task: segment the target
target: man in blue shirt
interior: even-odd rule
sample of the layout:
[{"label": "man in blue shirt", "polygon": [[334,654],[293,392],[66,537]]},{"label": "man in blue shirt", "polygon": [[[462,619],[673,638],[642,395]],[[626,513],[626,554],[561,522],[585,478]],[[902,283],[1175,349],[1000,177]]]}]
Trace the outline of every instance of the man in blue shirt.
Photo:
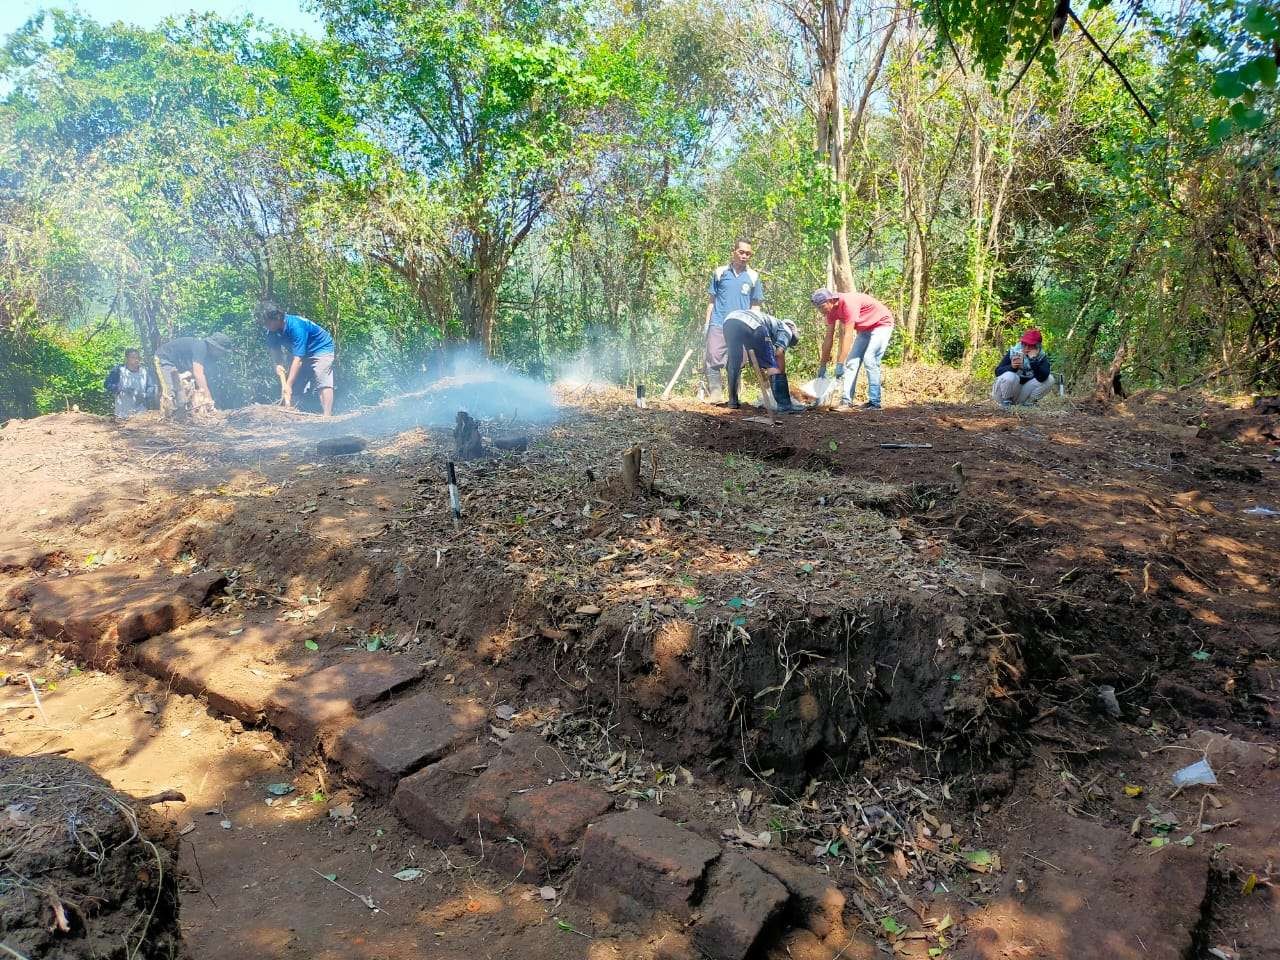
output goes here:
[{"label": "man in blue shirt", "polygon": [[726,365],[728,355],[724,331],[724,323],[729,314],[735,311],[757,308],[762,304],[764,292],[759,274],[747,266],[753,254],[751,242],[740,238],[735,244],[730,263],[713,271],[709,288],[709,298],[704,327],[706,343],[705,367],[708,391],[713,402],[718,401],[721,389],[721,372]]},{"label": "man in blue shirt", "polygon": [[[333,365],[335,352],[334,340],[328,331],[306,318],[286,313],[275,303],[268,301],[260,308],[260,317],[267,331],[267,343],[276,358],[276,373],[280,379],[282,401],[285,406],[291,406],[295,386],[304,367],[307,371],[307,377],[318,392],[323,413],[326,417],[332,414],[334,383]],[[286,357],[291,357],[286,370]]]}]

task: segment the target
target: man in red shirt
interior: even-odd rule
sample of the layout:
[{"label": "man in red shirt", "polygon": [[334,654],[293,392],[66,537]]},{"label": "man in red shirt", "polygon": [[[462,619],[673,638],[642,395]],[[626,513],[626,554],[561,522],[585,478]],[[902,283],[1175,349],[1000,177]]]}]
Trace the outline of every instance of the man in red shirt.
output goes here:
[{"label": "man in red shirt", "polygon": [[[870,295],[855,293],[834,293],[826,289],[819,289],[812,294],[811,302],[825,318],[826,326],[818,374],[819,379],[825,378],[834,340],[836,351],[835,376],[844,380],[842,405],[850,407],[860,368],[866,368],[869,400],[863,407],[878,410],[881,405],[881,361],[886,351],[894,326],[894,317],[885,305]],[[840,331],[838,342],[835,336],[837,326]]]}]

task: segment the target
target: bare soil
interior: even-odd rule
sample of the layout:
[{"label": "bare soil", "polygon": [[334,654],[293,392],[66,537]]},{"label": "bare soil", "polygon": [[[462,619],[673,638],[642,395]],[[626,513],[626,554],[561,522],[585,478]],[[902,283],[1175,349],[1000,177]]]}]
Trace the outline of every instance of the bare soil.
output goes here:
[{"label": "bare soil", "polygon": [[24,956],[164,960],[181,956],[176,869],[177,838],[166,823],[118,792],[85,765],[59,756],[39,755],[0,758],[0,845],[6,872],[0,882],[0,924],[7,948]]},{"label": "bare soil", "polygon": [[[482,423],[482,434],[527,433],[529,448],[458,466],[464,497],[461,526],[448,514],[443,465],[454,449],[448,431],[419,426],[416,406],[324,424],[271,408],[248,408],[186,430],[145,416],[121,425],[73,413],[8,424],[0,433],[6,587],[93,568],[225,575],[228,594],[187,630],[245,658],[247,686],[360,651],[394,650],[425,666],[432,687],[515,710],[494,726],[542,733],[619,799],[785,847],[858,895],[859,940],[844,956],[881,944],[912,957],[942,943],[945,956],[1083,956],[1130,907],[1103,914],[1071,907],[1051,881],[1070,869],[1079,895],[1104,897],[1100,876],[1137,863],[1134,884],[1168,869],[1185,879],[1166,919],[1184,956],[1269,957],[1280,937],[1273,865],[1280,858],[1278,518],[1249,510],[1280,507],[1274,418],[1185,396],[1141,396],[1109,409],[1061,403],[1010,415],[979,404],[910,402],[871,412],[815,412],[772,423],[681,402],[637,410],[619,395],[578,395],[556,424]],[[31,624],[0,616],[9,634],[0,749],[15,755],[64,748],[124,791],[184,790],[188,802],[166,810],[182,840],[183,926],[192,956],[477,956],[653,956],[667,931],[623,928],[535,891],[547,879],[561,892],[569,877],[503,878],[422,843],[307,751],[231,722],[127,669],[106,675],[75,666]],[[657,452],[656,491],[632,497],[617,482],[622,453],[634,443]],[[1208,754],[1221,784],[1173,793],[1171,772]],[[357,433],[370,445],[352,456],[322,457],[315,442]],[[1144,957],[1141,932],[1095,955]],[[46,722],[34,710],[21,671],[41,677]],[[779,956],[835,955],[830,947],[794,941]],[[1065,862],[1087,835],[1105,855]],[[1114,687],[1122,716],[1109,716],[1096,691]],[[133,694],[148,693],[159,709],[145,713]],[[265,787],[283,781],[295,790],[277,799]]]}]

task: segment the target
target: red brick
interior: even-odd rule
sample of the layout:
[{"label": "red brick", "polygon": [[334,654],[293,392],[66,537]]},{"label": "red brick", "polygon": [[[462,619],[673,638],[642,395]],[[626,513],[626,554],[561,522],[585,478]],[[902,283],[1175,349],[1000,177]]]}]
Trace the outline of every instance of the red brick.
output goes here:
[{"label": "red brick", "polygon": [[816,869],[784,854],[761,850],[753,850],[746,853],[748,858],[783,884],[791,895],[788,917],[796,924],[806,927],[822,940],[834,933],[844,934],[843,917],[847,898],[834,883]]},{"label": "red brick", "polygon": [[290,682],[281,677],[273,678],[272,673],[285,673],[284,668],[262,668],[280,644],[274,633],[261,626],[249,626],[236,638],[227,638],[226,633],[198,623],[139,643],[131,652],[133,663],[138,669],[167,683],[177,692],[204,697],[212,709],[251,724],[259,722],[264,716],[268,698],[276,684]]},{"label": "red brick", "polygon": [[210,597],[225,585],[225,578],[211,571],[184,578],[154,575],[140,578],[121,568],[110,567],[61,578],[47,578],[23,584],[10,596],[26,604],[34,628],[51,639],[77,644],[80,660],[95,665],[110,665],[119,658],[122,648],[167,631],[194,619]]},{"label": "red brick", "polygon": [[488,868],[525,875],[557,871],[569,863],[588,824],[608,811],[613,802],[606,792],[583,782],[556,779],[569,773],[559,752],[536,736],[522,733],[507,740],[498,751],[482,746],[466,749],[401,780],[392,804],[398,816],[418,833],[440,845],[462,843],[476,855],[483,853]]},{"label": "red brick", "polygon": [[404,658],[381,655],[345,661],[276,686],[268,698],[266,708],[269,722],[287,736],[303,742],[318,737],[327,744],[343,729],[356,721],[358,712],[418,680],[422,674],[422,668]]},{"label": "red brick", "polygon": [[463,749],[401,780],[395,791],[392,803],[393,811],[400,820],[422,837],[442,848],[461,843],[464,833],[475,833],[473,817],[468,824],[467,795],[493,755],[495,750],[486,744],[477,744]]},{"label": "red brick", "polygon": [[584,784],[561,780],[573,772],[565,763],[560,752],[533,734],[517,734],[504,742],[501,752],[491,761],[487,770],[470,786],[466,800],[468,827],[463,839],[474,852],[479,854],[481,837],[492,868],[525,874],[558,869],[572,858],[573,849],[589,822],[612,806],[607,793]]},{"label": "red brick", "polygon": [[478,817],[481,824],[495,832],[504,829],[507,805],[510,797],[518,791],[528,790],[564,775],[565,770],[559,759],[558,753],[541,739],[531,734],[517,734],[503,743],[501,750],[492,760],[487,769],[477,780],[467,795],[468,811],[473,821]]},{"label": "red brick", "polygon": [[744,960],[763,936],[778,924],[789,899],[788,891],[784,885],[738,851],[726,850],[712,869],[709,887],[700,909],[702,915],[692,928],[692,941],[703,953],[714,960]]},{"label": "red brick", "polygon": [[540,857],[545,868],[555,872],[567,865],[574,857],[577,846],[589,824],[606,814],[613,806],[612,798],[601,789],[579,781],[564,781],[515,794],[508,801],[505,818],[510,834],[521,840]]},{"label": "red brick", "polygon": [[430,693],[419,693],[367,717],[344,730],[334,741],[332,756],[342,767],[347,776],[382,796],[390,795],[401,778],[437,760],[482,730],[486,716],[484,708],[473,700],[448,705]]},{"label": "red brick", "polygon": [[663,818],[643,810],[638,809],[608,816],[593,824],[586,831],[582,846],[582,858],[575,881],[578,898],[598,904],[611,913],[626,919],[642,920],[656,909],[686,920],[692,913],[692,905],[708,868],[721,852],[719,846]]}]

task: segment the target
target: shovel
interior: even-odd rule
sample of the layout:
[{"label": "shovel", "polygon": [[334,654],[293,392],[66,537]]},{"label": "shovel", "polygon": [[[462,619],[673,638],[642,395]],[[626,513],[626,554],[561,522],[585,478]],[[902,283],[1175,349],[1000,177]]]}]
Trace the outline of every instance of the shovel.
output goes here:
[{"label": "shovel", "polygon": [[747,351],[750,361],[759,381],[763,406],[770,414],[778,413],[778,406],[767,379],[753,351]]}]

